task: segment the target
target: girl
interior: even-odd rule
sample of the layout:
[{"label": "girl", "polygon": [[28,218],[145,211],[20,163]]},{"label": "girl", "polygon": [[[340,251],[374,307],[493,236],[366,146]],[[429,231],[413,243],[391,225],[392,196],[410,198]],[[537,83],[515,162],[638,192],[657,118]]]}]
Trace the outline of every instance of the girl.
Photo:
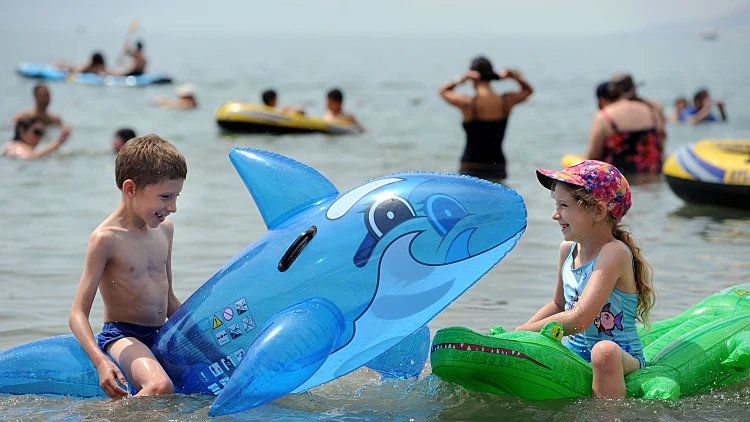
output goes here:
[{"label": "girl", "polygon": [[641,256],[641,250],[620,222],[632,204],[628,182],[614,166],[600,161],[588,160],[559,171],[537,170],[537,176],[542,185],[551,190],[556,206],[551,218],[559,223],[564,239],[560,247],[557,283],[553,300],[542,308],[526,323],[515,330],[538,331],[548,322],[555,321],[563,325],[566,346],[591,363],[593,370],[592,392],[594,397],[605,398],[624,397],[626,393],[624,376],[645,366],[640,339],[636,330],[636,319],[646,325],[648,313],[653,305],[655,296],[651,282],[652,268]]},{"label": "girl", "polygon": [[70,126],[63,127],[57,139],[41,148],[36,148],[40,142],[45,133],[45,125],[43,120],[38,117],[29,117],[19,120],[16,125],[14,138],[3,146],[0,150],[0,155],[3,155],[14,158],[27,159],[35,159],[51,153],[57,150],[67,138],[72,130]]}]

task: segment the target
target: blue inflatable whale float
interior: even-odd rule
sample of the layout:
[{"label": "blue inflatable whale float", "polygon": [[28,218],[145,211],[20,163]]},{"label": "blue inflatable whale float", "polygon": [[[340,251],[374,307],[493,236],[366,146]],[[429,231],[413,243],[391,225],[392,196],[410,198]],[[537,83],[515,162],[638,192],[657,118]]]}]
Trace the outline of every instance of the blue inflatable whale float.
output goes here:
[{"label": "blue inflatable whale float", "polygon": [[[471,177],[432,173],[400,173],[373,179],[342,193],[319,172],[287,157],[261,150],[233,148],[228,156],[253,197],[269,232],[240,251],[189,297],[160,330],[152,351],[170,376],[178,393],[204,393],[217,395],[208,415],[234,413],[261,405],[290,393],[300,393],[367,365],[384,374],[420,374],[430,344],[427,323],[491,269],[513,248],[525,230],[527,214],[523,200],[516,192],[501,185]],[[38,340],[0,353],[0,393],[23,394],[61,394],[88,397],[103,397],[96,371],[74,337],[67,335]]]}]

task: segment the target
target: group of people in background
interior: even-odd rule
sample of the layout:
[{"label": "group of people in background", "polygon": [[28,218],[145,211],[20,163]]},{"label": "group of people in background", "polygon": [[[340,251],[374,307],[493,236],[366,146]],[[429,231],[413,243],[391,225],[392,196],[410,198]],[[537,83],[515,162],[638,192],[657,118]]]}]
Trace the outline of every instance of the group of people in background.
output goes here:
[{"label": "group of people in background", "polygon": [[[73,130],[72,125],[64,125],[61,117],[48,111],[51,100],[50,88],[42,83],[33,87],[33,95],[35,104],[33,108],[19,112],[14,117],[12,122],[14,129],[13,138],[0,147],[0,155],[12,158],[27,159],[36,159],[50,154],[58,150],[61,145],[67,141]],[[135,131],[130,128],[120,128],[114,133],[112,141],[112,149],[116,154],[128,140],[136,137]],[[49,126],[62,127],[54,141],[47,143],[43,146],[40,146],[42,139],[45,135]]]},{"label": "group of people in background", "polygon": [[[332,88],[326,95],[326,110],[323,116],[324,121],[332,123],[343,122],[349,122],[356,126],[360,131],[364,131],[363,126],[358,121],[353,114],[343,110],[343,102],[344,98],[343,93],[340,88]],[[275,110],[283,113],[300,114],[306,114],[304,107],[297,105],[278,105],[278,96],[275,90],[271,89],[266,89],[261,95],[261,99],[264,105]]]},{"label": "group of people in background", "polygon": [[[503,150],[503,143],[509,118],[513,109],[531,96],[534,90],[519,71],[508,69],[496,73],[488,57],[480,56],[472,60],[468,70],[440,87],[439,95],[461,111],[466,142],[459,169],[459,173],[491,180],[507,179],[507,160]],[[660,172],[664,156],[667,120],[662,106],[655,100],[641,98],[637,92],[637,86],[630,74],[620,73],[597,86],[596,95],[598,106],[589,131],[585,159],[601,160],[612,164],[625,174],[656,174]],[[48,111],[51,100],[50,89],[41,83],[33,88],[34,108],[18,113],[14,119],[14,138],[1,148],[0,154],[20,158],[37,158],[54,152],[64,143],[72,131],[70,126],[63,127],[56,140],[37,150],[47,125],[62,126],[62,118]],[[713,102],[707,90],[701,89],[694,96],[692,105],[684,98],[678,99],[668,120],[691,124],[728,120],[724,104],[721,100]],[[125,75],[142,75],[149,62],[143,53],[143,41],[137,41],[134,46],[124,45],[123,52],[132,57],[132,64],[123,72],[107,70],[102,53],[94,53],[90,61],[82,66],[58,65],[70,71]],[[350,122],[364,130],[353,114],[343,110],[343,92],[335,87],[326,93],[326,110],[322,118],[329,122]],[[176,99],[157,97],[152,103],[166,108],[189,109],[198,107],[195,86],[190,82],[175,89]],[[260,95],[263,104],[280,112],[306,114],[304,105],[278,105],[278,95],[274,89],[267,89]],[[114,152],[119,151],[128,136],[135,137],[135,131],[129,127],[116,130],[112,143]],[[506,79],[516,80],[519,89],[505,92],[494,92],[490,82]],[[455,88],[469,80],[473,84],[474,96],[456,92]],[[713,114],[714,103],[718,108],[719,116]]]},{"label": "group of people in background", "polygon": [[111,68],[107,67],[103,52],[98,51],[94,52],[89,61],[81,65],[76,65],[65,62],[55,62],[54,65],[59,68],[66,71],[76,73],[93,73],[101,75],[124,76],[139,76],[145,74],[148,64],[148,60],[144,53],[144,46],[143,41],[138,40],[132,46],[126,40],[117,62],[123,54],[131,57],[131,62],[126,68]]},{"label": "group of people in background", "polygon": [[[490,180],[502,180],[507,177],[506,158],[503,152],[503,142],[511,110],[517,105],[523,102],[533,93],[533,89],[520,72],[506,69],[499,73],[495,72],[490,61],[485,56],[479,56],[472,61],[467,71],[441,86],[439,93],[448,103],[458,108],[462,115],[466,141],[465,148],[460,163],[460,173]],[[664,147],[667,136],[665,113],[660,103],[652,99],[646,99],[639,96],[632,75],[621,72],[596,87],[598,107],[590,127],[584,159],[604,161],[615,166],[624,174],[654,175],[660,173],[664,157]],[[695,94],[692,107],[684,98],[678,99],[675,111],[670,120],[677,122],[694,123],[720,121],[712,114],[713,104],[707,90],[702,89]],[[520,90],[496,93],[490,85],[493,80],[513,79],[519,84]],[[473,96],[453,91],[456,87],[471,80],[475,92]],[[724,102],[716,101],[722,122],[727,120]]]},{"label": "group of people in background", "polygon": [[683,97],[678,98],[675,102],[675,109],[669,120],[675,122],[682,122],[692,124],[706,122],[727,121],[727,116],[723,100],[717,100],[715,104],[719,112],[720,118],[717,118],[713,113],[713,108],[714,104],[709,93],[706,89],[700,89],[694,94],[693,101],[693,105],[689,105],[687,99]]}]

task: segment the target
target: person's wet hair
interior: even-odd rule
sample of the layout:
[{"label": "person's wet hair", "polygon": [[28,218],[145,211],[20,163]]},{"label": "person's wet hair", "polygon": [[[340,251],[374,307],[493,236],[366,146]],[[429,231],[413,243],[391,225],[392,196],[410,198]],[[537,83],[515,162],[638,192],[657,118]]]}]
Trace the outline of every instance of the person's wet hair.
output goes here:
[{"label": "person's wet hair", "polygon": [[274,90],[268,89],[270,90],[265,90],[262,94],[262,100],[265,105],[270,106],[273,101],[277,98],[277,94]]},{"label": "person's wet hair", "polygon": [[48,91],[48,87],[44,84],[38,84],[34,86],[33,91],[33,95],[38,95],[39,91],[43,89],[47,89]]},{"label": "person's wet hair", "polygon": [[343,94],[341,90],[337,88],[334,88],[327,93],[327,98],[331,100],[339,103],[343,102]]},{"label": "person's wet hair", "polygon": [[142,41],[143,40],[138,40],[135,45],[138,50],[142,50],[144,45]]},{"label": "person's wet hair", "polygon": [[481,81],[488,81],[497,80],[501,78],[494,71],[491,62],[486,57],[482,56],[478,56],[471,61],[470,69],[479,73]]},{"label": "person's wet hair", "polygon": [[695,93],[694,98],[694,102],[698,102],[703,100],[707,97],[709,96],[708,90],[704,89],[700,89]]},{"label": "person's wet hair", "polygon": [[105,64],[104,58],[102,54],[99,52],[95,52],[92,56],[91,60],[92,64],[95,64],[104,66]]},{"label": "person's wet hair", "polygon": [[33,117],[29,117],[19,120],[16,124],[15,129],[15,133],[13,139],[15,141],[19,141],[23,142],[21,135],[21,131],[24,131],[30,128],[35,124],[40,122],[44,124],[44,120],[35,116],[31,116]]},{"label": "person's wet hair", "polygon": [[596,97],[609,101],[613,101],[618,99],[620,95],[613,82],[608,81],[601,83],[597,86],[596,93]]},{"label": "person's wet hair", "polygon": [[115,135],[122,140],[123,144],[130,140],[136,137],[135,133],[132,129],[128,128],[122,128],[118,130],[117,131]]}]

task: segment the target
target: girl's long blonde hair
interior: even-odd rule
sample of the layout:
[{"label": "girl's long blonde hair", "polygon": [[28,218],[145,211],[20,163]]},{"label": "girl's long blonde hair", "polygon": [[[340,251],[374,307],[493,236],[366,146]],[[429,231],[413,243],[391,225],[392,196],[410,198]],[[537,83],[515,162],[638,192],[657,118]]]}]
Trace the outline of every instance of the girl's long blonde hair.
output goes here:
[{"label": "girl's long blonde hair", "polygon": [[[622,223],[618,223],[608,212],[607,217],[611,223],[612,227],[612,234],[614,238],[624,243],[630,250],[633,256],[634,266],[634,275],[638,298],[636,312],[636,319],[648,327],[649,326],[648,315],[655,303],[656,295],[652,284],[653,276],[653,267],[644,259],[641,247],[631,234]],[[566,183],[571,192],[573,197],[586,212],[591,212],[596,205],[601,202],[592,195],[586,191],[584,187],[572,185]],[[553,182],[552,187],[554,191],[555,184],[564,182]]]}]

